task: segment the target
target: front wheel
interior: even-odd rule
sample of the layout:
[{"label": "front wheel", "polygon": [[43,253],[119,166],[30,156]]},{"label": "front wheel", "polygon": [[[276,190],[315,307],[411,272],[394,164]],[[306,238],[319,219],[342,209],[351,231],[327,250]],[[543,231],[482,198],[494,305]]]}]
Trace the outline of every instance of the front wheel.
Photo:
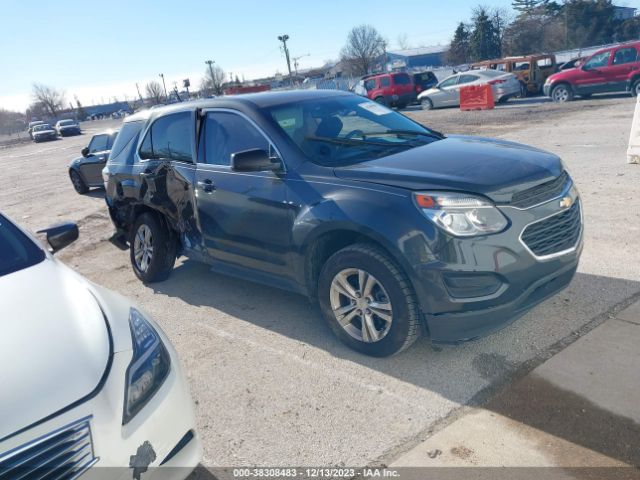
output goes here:
[{"label": "front wheel", "polygon": [[374,100],[375,102],[380,104],[386,106],[387,104],[385,97],[381,96],[374,98]]},{"label": "front wheel", "polygon": [[151,213],[144,213],[138,217],[131,230],[130,247],[130,259],[135,275],[145,283],[150,283],[165,280],[170,274],[176,260],[178,242],[175,234],[155,215]]},{"label": "front wheel", "polygon": [[418,303],[415,293],[406,276],[395,262],[383,251],[375,246],[362,243],[349,246],[332,255],[323,266],[318,283],[318,300],[323,316],[338,338],[352,348],[365,354],[378,357],[384,357],[396,354],[409,347],[420,336],[420,321]]},{"label": "front wheel", "polygon": [[433,102],[428,98],[426,97],[421,99],[421,108],[424,110],[432,110],[434,107]]},{"label": "front wheel", "polygon": [[559,103],[564,103],[573,100],[573,91],[567,84],[561,84],[554,87],[551,93],[551,97],[554,102]]},{"label": "front wheel", "polygon": [[76,170],[70,170],[70,177],[72,184],[74,188],[78,194],[83,194],[87,193],[89,189],[84,181]]}]

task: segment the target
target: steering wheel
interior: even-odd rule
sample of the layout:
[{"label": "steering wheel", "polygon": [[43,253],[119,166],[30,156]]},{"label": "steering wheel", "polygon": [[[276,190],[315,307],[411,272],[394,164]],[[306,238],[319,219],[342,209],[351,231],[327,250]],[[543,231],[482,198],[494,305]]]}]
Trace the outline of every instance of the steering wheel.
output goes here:
[{"label": "steering wheel", "polygon": [[363,131],[359,129],[356,129],[351,131],[344,137],[347,139],[351,139],[355,137],[355,136],[359,136],[363,138],[364,140],[364,135],[365,135]]}]

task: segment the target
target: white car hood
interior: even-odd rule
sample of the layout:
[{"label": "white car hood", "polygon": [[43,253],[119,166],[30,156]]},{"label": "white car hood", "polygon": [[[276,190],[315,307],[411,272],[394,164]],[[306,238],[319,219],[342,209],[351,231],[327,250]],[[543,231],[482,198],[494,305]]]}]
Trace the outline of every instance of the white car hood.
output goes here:
[{"label": "white car hood", "polygon": [[92,393],[100,383],[111,358],[111,341],[107,325],[97,301],[89,291],[89,283],[70,269],[49,257],[35,266],[0,277],[0,308],[2,313],[0,343],[0,440],[68,406]]}]

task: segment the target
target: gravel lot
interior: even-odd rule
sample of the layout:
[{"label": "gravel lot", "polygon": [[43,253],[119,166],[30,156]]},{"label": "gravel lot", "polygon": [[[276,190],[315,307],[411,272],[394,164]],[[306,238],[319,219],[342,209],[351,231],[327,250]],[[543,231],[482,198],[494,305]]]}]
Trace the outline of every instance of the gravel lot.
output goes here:
[{"label": "gravel lot", "polygon": [[430,111],[408,110],[407,115],[442,132],[480,134],[524,142],[555,152],[563,158],[582,193],[585,210],[586,244],[578,274],[569,288],[502,331],[482,340],[453,347],[434,346],[425,338],[403,354],[387,360],[364,357],[340,345],[304,297],[214,274],[206,266],[180,259],[170,280],[148,287],[139,283],[130,269],[128,255],[106,241],[112,232],[100,190],[81,197],[74,192],[65,167],[88,141],[90,131],[118,124],[112,121],[90,122],[84,135],[48,143],[23,145],[0,150],[0,210],[33,230],[65,219],[79,222],[82,239],[58,256],[93,281],[132,297],[156,317],[178,349],[190,381],[195,401],[200,432],[205,444],[205,466],[276,465],[362,465],[391,460],[448,420],[464,404],[481,403],[494,388],[524,373],[541,360],[640,295],[640,195],[640,166],[626,164],[626,147],[634,106],[632,99],[623,96],[573,102],[567,106],[523,100],[489,112]]}]

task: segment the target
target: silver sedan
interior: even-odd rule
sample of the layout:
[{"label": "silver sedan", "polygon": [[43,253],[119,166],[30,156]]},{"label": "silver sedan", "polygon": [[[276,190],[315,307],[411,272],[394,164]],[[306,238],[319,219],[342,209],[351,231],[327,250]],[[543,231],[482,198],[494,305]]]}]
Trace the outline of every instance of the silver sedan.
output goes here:
[{"label": "silver sedan", "polygon": [[460,87],[467,86],[489,84],[492,86],[494,100],[498,103],[503,103],[520,94],[520,85],[515,75],[508,73],[492,70],[474,70],[455,74],[446,78],[436,86],[419,94],[418,98],[423,109],[429,109],[443,107],[454,107],[460,105]]}]

